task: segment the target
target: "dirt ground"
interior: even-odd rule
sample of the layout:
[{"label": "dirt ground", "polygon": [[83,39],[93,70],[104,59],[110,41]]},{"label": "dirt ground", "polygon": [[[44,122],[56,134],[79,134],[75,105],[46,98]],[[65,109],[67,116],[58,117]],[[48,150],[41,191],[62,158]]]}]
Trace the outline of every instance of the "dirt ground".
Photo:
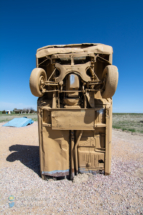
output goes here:
[{"label": "dirt ground", "polygon": [[[1,127],[5,123],[0,123],[0,136],[1,140],[0,155],[0,166],[1,172],[0,177],[1,181],[0,186],[1,191],[0,208],[1,214],[143,214],[143,135],[134,135],[128,132],[124,132],[113,129],[112,148],[112,171],[110,176],[106,176],[99,174],[95,175],[85,174],[76,176],[73,182],[67,180],[67,179],[55,181],[45,181],[41,179],[39,169],[38,127],[37,121],[33,124],[23,128]],[[8,199],[10,195],[14,195],[14,206],[10,208],[12,202]]]}]

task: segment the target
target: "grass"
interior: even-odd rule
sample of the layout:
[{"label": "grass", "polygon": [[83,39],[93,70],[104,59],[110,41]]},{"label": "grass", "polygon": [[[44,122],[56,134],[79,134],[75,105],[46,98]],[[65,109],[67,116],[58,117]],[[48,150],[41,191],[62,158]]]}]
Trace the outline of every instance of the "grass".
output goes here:
[{"label": "grass", "polygon": [[[113,125],[112,127],[116,129],[122,129],[120,130],[125,131],[136,132],[136,129],[124,128],[120,127],[122,126],[117,126]],[[142,132],[141,131],[141,133],[142,133]]]},{"label": "grass", "polygon": [[135,133],[133,132],[138,133],[143,133],[143,114],[141,113],[113,113],[113,128],[117,129],[121,129],[123,131],[129,131]]},{"label": "grass", "polygon": [[139,115],[143,115],[143,113],[114,113],[112,114],[116,116],[117,115],[133,115],[138,116]]}]

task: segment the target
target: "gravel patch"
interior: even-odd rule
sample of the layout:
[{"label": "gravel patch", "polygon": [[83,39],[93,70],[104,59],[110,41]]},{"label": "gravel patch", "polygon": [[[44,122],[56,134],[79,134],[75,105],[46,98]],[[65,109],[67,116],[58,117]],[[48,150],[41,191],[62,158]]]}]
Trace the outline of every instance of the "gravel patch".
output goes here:
[{"label": "gravel patch", "polygon": [[[0,180],[1,197],[0,202],[0,210],[1,214],[87,214],[143,214],[143,136],[133,135],[129,133],[113,130],[112,149],[112,171],[110,176],[86,174],[76,176],[73,182],[66,179],[54,181],[53,180],[45,181],[41,179],[39,169],[38,128],[36,121],[33,125],[21,128],[1,127],[5,123],[0,123],[0,135],[1,139],[0,158],[0,165],[1,169]],[[11,194],[15,197],[14,206],[10,208],[10,202],[8,198]]]}]

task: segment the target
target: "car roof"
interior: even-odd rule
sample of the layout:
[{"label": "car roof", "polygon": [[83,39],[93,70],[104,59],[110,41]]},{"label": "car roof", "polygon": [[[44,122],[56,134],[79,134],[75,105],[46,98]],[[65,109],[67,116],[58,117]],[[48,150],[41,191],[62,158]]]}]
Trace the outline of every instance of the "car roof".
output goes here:
[{"label": "car roof", "polygon": [[51,45],[47,46],[37,49],[36,57],[39,58],[44,57],[50,55],[57,54],[74,53],[95,53],[108,54],[112,54],[113,52],[113,48],[110,46],[98,43],[83,43],[81,44],[76,44],[58,45]]}]

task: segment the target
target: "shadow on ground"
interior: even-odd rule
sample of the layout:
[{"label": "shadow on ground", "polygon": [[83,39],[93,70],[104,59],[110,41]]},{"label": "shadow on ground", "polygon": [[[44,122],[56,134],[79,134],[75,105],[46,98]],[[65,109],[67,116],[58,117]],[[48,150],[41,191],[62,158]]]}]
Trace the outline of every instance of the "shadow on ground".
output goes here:
[{"label": "shadow on ground", "polygon": [[40,176],[40,170],[39,153],[39,146],[20,145],[11,145],[13,146],[9,147],[9,151],[15,151],[13,152],[8,156],[6,160],[10,162],[14,162],[14,161],[18,160],[27,167],[31,169],[37,174]]}]

